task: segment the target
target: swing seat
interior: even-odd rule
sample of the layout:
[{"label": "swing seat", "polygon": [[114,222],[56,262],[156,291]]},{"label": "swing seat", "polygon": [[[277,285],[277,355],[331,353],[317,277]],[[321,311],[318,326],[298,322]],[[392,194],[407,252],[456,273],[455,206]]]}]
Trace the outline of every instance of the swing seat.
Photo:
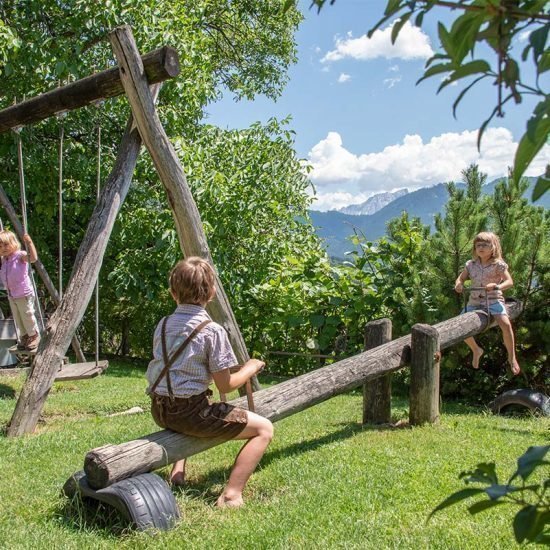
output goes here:
[{"label": "swing seat", "polygon": [[56,382],[60,382],[93,378],[102,374],[108,367],[110,363],[106,360],[95,362],[96,361],[81,363],[71,363],[63,365],[58,372],[55,379]]},{"label": "swing seat", "polygon": [[[96,365],[96,361],[80,363],[67,363],[65,357],[63,363],[59,368],[54,381],[57,382],[62,382],[94,378],[99,375],[108,368],[109,364],[107,360],[99,361]],[[32,356],[36,353],[25,351],[23,352],[17,352],[21,363],[32,363]],[[2,373],[6,374],[30,371],[30,366],[20,367],[12,369],[2,369]]]}]

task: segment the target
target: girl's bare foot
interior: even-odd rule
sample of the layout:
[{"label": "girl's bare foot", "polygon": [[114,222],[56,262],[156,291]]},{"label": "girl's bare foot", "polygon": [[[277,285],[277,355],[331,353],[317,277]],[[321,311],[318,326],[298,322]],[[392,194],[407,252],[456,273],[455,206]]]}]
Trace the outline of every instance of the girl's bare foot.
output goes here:
[{"label": "girl's bare foot", "polygon": [[170,475],[170,483],[174,486],[180,487],[184,485],[185,483],[185,477],[183,472],[177,472]]},{"label": "girl's bare foot", "polygon": [[483,348],[478,348],[478,350],[473,352],[472,365],[473,369],[478,369],[479,367],[480,358],[481,358],[484,352]]},{"label": "girl's bare foot", "polygon": [[508,361],[512,374],[515,376],[519,375],[521,373],[521,369],[516,359],[515,358],[511,361]]},{"label": "girl's bare foot", "polygon": [[216,506],[220,508],[237,508],[243,506],[244,502],[242,496],[238,496],[234,498],[230,498],[223,494],[217,499]]}]

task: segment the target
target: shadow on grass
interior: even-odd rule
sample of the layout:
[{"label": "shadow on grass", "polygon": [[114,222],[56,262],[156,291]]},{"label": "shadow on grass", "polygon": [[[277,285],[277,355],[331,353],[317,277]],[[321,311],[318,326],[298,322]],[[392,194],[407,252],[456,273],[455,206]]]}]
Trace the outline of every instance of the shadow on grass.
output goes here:
[{"label": "shadow on grass", "polygon": [[0,384],[0,399],[14,399],[16,394],[15,390],[10,386],[4,384]]},{"label": "shadow on grass", "polygon": [[86,498],[81,498],[78,494],[72,498],[65,499],[64,502],[53,514],[56,520],[69,529],[76,532],[92,532],[107,539],[112,539],[114,536],[119,537],[134,531],[129,525],[126,519],[114,508],[94,499]]},{"label": "shadow on grass", "polygon": [[[377,431],[398,429],[404,426],[382,425],[363,425],[356,423],[341,423],[342,428],[336,431],[320,437],[294,443],[283,448],[266,452],[261,461],[262,468],[282,458],[288,458],[312,451],[325,445],[348,439],[363,431]],[[231,468],[220,468],[209,471],[207,475],[202,476],[198,479],[194,479],[183,487],[173,488],[177,495],[184,493],[189,497],[202,500],[210,504],[214,504],[222,487],[227,481],[227,479]]]}]

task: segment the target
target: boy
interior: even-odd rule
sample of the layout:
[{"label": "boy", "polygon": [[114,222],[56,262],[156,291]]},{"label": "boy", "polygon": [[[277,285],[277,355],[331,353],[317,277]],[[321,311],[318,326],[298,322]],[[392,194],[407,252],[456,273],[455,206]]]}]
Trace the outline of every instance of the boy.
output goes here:
[{"label": "boy", "polygon": [[[243,503],[242,492],[246,483],[263,455],[273,436],[273,426],[269,420],[254,413],[223,402],[211,402],[209,398],[213,393],[207,388],[213,380],[221,393],[228,393],[241,386],[263,368],[265,364],[257,359],[249,359],[235,374],[229,371],[238,364],[225,330],[208,316],[205,307],[215,294],[215,274],[209,263],[198,257],[190,257],[177,264],[171,272],[169,282],[171,295],[178,304],[174,314],[163,319],[156,328],[154,339],[154,358],[149,365],[146,376],[150,384],[148,390],[152,398],[152,415],[158,425],[176,432],[197,437],[220,437],[247,440],[236,458],[227,485],[217,501],[217,507],[240,507]],[[180,485],[184,482],[185,460],[175,462],[170,477],[173,484]]]}]

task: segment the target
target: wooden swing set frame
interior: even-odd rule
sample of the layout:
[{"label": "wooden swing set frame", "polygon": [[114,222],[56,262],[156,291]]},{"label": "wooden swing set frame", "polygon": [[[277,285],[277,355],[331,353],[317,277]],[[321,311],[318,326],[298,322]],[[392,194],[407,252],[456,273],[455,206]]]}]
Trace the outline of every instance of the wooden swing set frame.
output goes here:
[{"label": "wooden swing set frame", "polygon": [[[147,148],[166,191],[168,202],[173,214],[183,256],[199,256],[213,263],[198,209],[188,186],[183,168],[161,123],[155,107],[155,97],[163,81],[176,77],[180,71],[178,55],[174,49],[166,46],[141,57],[130,27],[126,25],[109,32],[109,38],[118,66],[69,84],[0,111],[0,133],[103,100],[125,94],[133,111],[126,127],[113,168],[103,186],[79,249],[68,285],[47,325],[34,361],[32,370],[23,387],[7,430],[8,437],[31,433],[35,430],[46,399],[56,377],[57,371],[80,323],[93,293],[110,235],[118,212],[127,195],[142,144]],[[229,302],[219,279],[216,274],[216,298],[207,306],[210,316],[225,328],[238,360],[242,364],[250,358]],[[252,387],[258,389],[258,382],[254,377]]]}]

